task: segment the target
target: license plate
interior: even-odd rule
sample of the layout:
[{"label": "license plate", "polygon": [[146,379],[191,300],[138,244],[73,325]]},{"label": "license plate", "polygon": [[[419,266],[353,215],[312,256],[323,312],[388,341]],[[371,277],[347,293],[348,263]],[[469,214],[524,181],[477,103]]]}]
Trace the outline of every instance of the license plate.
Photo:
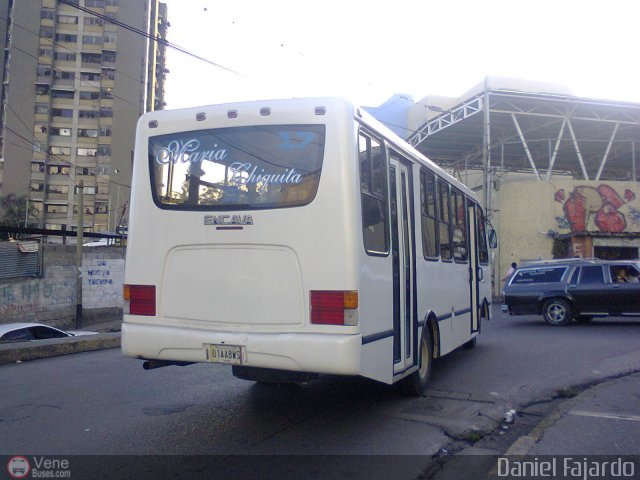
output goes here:
[{"label": "license plate", "polygon": [[237,365],[242,364],[242,346],[226,345],[207,345],[208,361],[210,362],[232,364]]}]

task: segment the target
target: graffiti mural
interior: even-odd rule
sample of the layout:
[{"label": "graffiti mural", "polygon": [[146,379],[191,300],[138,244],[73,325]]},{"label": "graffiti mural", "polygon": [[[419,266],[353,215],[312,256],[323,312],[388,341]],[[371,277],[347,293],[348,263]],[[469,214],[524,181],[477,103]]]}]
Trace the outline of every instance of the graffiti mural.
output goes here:
[{"label": "graffiti mural", "polygon": [[[620,233],[628,230],[628,221],[637,224],[639,220],[638,211],[628,204],[636,199],[636,194],[629,189],[625,189],[622,195],[609,185],[603,184],[596,186],[577,186],[567,195],[564,189],[560,189],[555,192],[555,201],[561,203],[564,216],[556,217],[559,229],[569,229],[574,232],[596,231],[614,233]],[[639,225],[634,225],[633,230],[637,230]]]}]

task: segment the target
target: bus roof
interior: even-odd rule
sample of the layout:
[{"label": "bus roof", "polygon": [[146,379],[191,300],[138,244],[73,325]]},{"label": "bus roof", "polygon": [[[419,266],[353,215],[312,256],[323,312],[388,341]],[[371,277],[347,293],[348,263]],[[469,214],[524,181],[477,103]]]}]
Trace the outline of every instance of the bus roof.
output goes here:
[{"label": "bus roof", "polygon": [[257,100],[197,106],[178,109],[153,111],[145,114],[139,119],[139,127],[155,120],[160,122],[168,117],[178,120],[196,120],[200,114],[227,112],[235,112],[239,117],[242,112],[252,112],[252,117],[257,119],[265,116],[266,109],[270,109],[269,114],[273,111],[277,111],[280,107],[291,107],[289,106],[316,108],[332,106],[339,106],[345,111],[351,111],[355,119],[386,139],[398,149],[420,161],[424,165],[468,195],[475,198],[476,194],[461,182],[425,156],[420,152],[362,108],[341,97],[306,97],[302,98],[278,99]]}]

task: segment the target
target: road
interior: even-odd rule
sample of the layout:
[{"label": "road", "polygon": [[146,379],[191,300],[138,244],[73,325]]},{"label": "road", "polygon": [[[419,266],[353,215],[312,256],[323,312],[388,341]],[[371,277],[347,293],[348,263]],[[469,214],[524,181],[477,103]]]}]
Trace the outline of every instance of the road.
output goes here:
[{"label": "road", "polygon": [[496,310],[493,321],[482,324],[482,334],[474,350],[459,350],[436,362],[429,396],[422,398],[402,397],[394,388],[363,379],[327,377],[302,385],[278,387],[254,384],[233,378],[228,366],[204,364],[143,371],[140,361],[124,357],[115,349],[0,366],[0,455],[164,455],[299,454],[316,455],[419,455],[406,474],[418,476],[425,460],[454,438],[463,438],[471,431],[492,430],[507,410],[550,400],[562,391],[640,369],[640,319],[607,319],[562,328],[548,326],[537,317],[507,317]]}]

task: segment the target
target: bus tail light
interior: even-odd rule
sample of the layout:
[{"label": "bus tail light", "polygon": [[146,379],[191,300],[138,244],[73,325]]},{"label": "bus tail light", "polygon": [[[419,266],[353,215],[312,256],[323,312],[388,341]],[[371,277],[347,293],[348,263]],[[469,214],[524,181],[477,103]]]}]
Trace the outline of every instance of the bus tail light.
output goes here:
[{"label": "bus tail light", "polygon": [[156,289],[155,285],[132,285],[126,284],[124,287],[125,313],[128,313],[132,315],[155,316],[156,314]]},{"label": "bus tail light", "polygon": [[357,314],[358,304],[358,291],[310,291],[311,319],[311,324],[337,325],[352,326],[358,325],[358,318]]}]

